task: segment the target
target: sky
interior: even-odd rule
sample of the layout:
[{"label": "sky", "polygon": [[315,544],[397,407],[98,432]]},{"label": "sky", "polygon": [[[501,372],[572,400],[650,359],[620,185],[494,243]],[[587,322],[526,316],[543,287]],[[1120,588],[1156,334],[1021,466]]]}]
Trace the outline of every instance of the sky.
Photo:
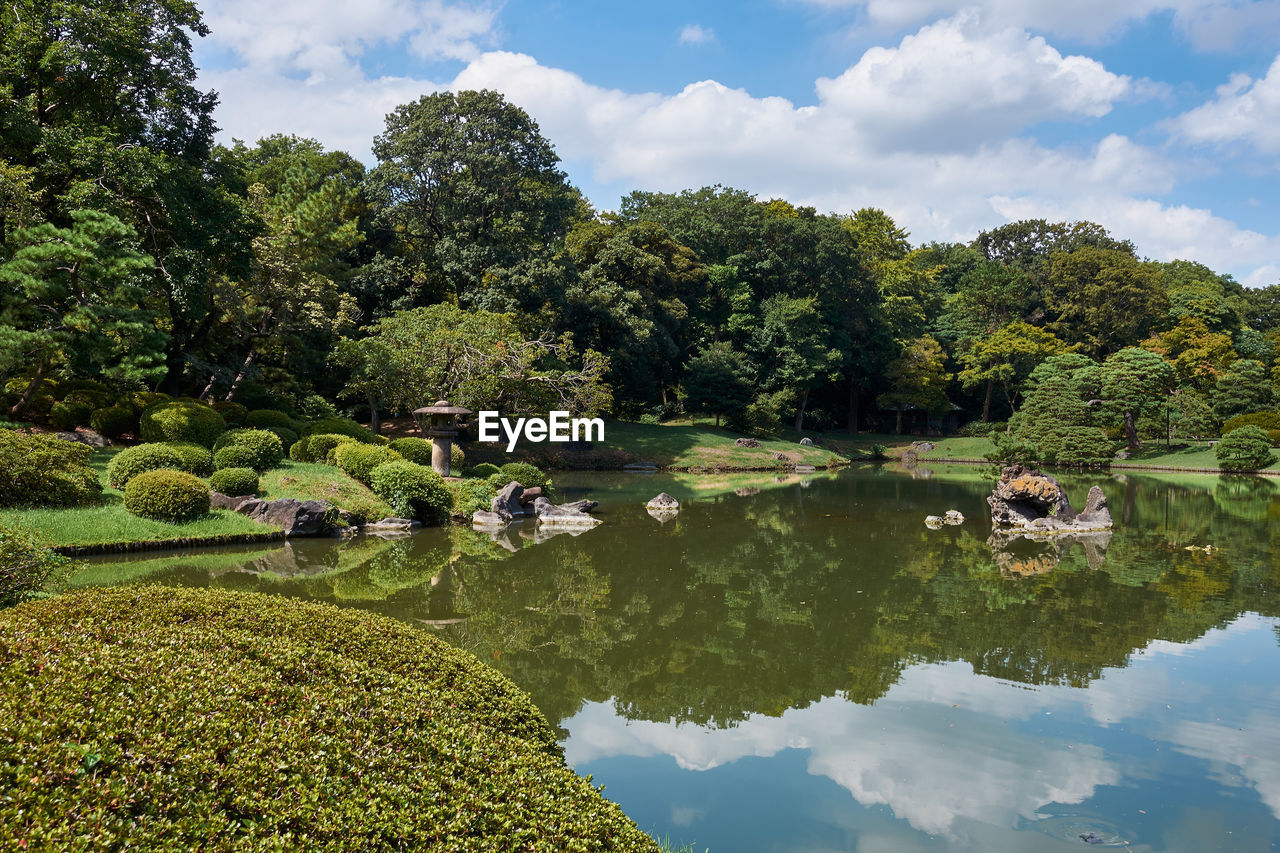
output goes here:
[{"label": "sky", "polygon": [[981,230],[1019,219],[1092,220],[1134,243],[1145,258],[1197,260],[1252,287],[1280,283],[1280,0],[682,0],[509,0],[505,3],[462,0],[274,0],[207,0],[200,4],[212,32],[195,46],[201,86],[219,92],[220,142],[286,132],[314,138],[374,166],[370,145],[395,107],[437,90],[494,89],[528,112],[555,147],[567,174],[599,210],[612,210],[631,190],[670,191],[720,184],[838,214],[878,206],[909,231],[914,242],[971,240]]}]

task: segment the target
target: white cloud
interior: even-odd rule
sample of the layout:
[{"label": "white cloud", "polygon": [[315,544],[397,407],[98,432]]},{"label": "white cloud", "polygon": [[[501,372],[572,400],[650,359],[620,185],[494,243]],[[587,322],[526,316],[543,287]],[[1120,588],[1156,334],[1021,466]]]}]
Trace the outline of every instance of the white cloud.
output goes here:
[{"label": "white cloud", "polygon": [[1266,28],[1280,22],[1280,5],[1272,0],[1125,0],[1074,0],[1068,3],[1060,0],[806,0],[812,5],[834,9],[863,9],[871,24],[884,28],[899,29],[968,9],[979,9],[987,20],[1001,22],[1004,26],[1024,27],[1043,32],[1090,40],[1101,40],[1116,33],[1129,24],[1159,13],[1172,12],[1176,26],[1193,45],[1202,50],[1226,50],[1245,40],[1265,38]]},{"label": "white cloud", "polygon": [[1216,99],[1189,111],[1171,122],[1171,127],[1184,138],[1195,143],[1225,144],[1242,142],[1265,154],[1280,154],[1280,55],[1263,78],[1255,80],[1244,74],[1236,74],[1225,84],[1218,88]]},{"label": "white cloud", "polygon": [[705,28],[698,24],[689,24],[682,29],[678,38],[678,42],[683,45],[702,45],[711,42],[715,40],[715,32],[710,28]]}]

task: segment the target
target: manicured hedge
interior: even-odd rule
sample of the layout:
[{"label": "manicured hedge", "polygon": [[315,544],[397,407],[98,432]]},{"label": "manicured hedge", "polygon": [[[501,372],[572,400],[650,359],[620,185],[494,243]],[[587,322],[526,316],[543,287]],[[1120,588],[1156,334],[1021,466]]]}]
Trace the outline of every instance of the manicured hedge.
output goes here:
[{"label": "manicured hedge", "polygon": [[137,415],[131,407],[118,405],[96,409],[90,414],[89,424],[92,429],[109,438],[116,439],[127,433],[137,430]]},{"label": "manicured hedge", "polygon": [[135,515],[175,523],[192,519],[209,512],[211,504],[210,487],[201,479],[185,472],[168,469],[142,472],[130,479],[124,490],[124,507]]},{"label": "manicured hedge", "polygon": [[448,519],[452,510],[453,498],[442,477],[428,467],[401,460],[382,463],[371,471],[369,481],[370,488],[380,497],[387,501],[399,515],[419,519],[425,522],[438,522]]},{"label": "manicured hedge", "polygon": [[244,426],[261,429],[267,429],[273,427],[278,427],[293,430],[293,421],[285,412],[269,409],[259,409],[246,412],[244,420]]},{"label": "manicured hedge", "polygon": [[106,469],[108,483],[112,488],[123,489],[132,478],[144,472],[162,469],[185,470],[186,462],[182,453],[174,446],[163,443],[149,443],[127,448],[120,451],[113,456]]},{"label": "manicured hedge", "polygon": [[226,429],[225,421],[214,409],[200,403],[173,401],[154,405],[143,411],[140,417],[140,437],[147,442],[190,442],[211,448],[215,441]]},{"label": "manicured hedge", "polygon": [[177,452],[182,461],[179,470],[201,477],[208,477],[213,471],[212,453],[206,448],[197,444],[182,442],[171,442],[167,446]]},{"label": "manicured hedge", "polygon": [[387,447],[355,443],[346,443],[336,447],[334,451],[335,460],[339,469],[354,479],[364,484],[369,485],[372,470],[378,466],[399,459],[399,454]]},{"label": "manicured hedge", "polygon": [[91,403],[71,401],[73,402],[59,402],[52,405],[49,414],[49,423],[55,430],[70,431],[81,425],[87,425],[94,408]]},{"label": "manicured hedge", "polygon": [[302,438],[290,448],[290,458],[295,461],[306,462],[326,462],[329,453],[339,445],[359,441],[349,436],[338,434],[314,434]]},{"label": "manicured hedge", "polygon": [[417,437],[404,437],[390,441],[388,446],[402,457],[408,461],[423,465],[430,465],[433,446],[431,441]]},{"label": "manicured hedge", "polygon": [[228,401],[216,401],[210,404],[213,409],[223,416],[226,423],[230,426],[243,426],[248,410],[245,406],[239,403]]},{"label": "manicured hedge", "polygon": [[[226,467],[250,467],[262,472],[278,466],[284,458],[284,446],[279,437],[272,432],[265,429],[243,428],[229,431],[218,437],[215,443],[214,467],[218,469]],[[240,448],[239,452],[229,454],[224,452],[233,447]]]},{"label": "manicured hedge", "polygon": [[503,464],[499,469],[499,473],[503,479],[503,484],[512,481],[518,482],[526,489],[536,487],[548,490],[551,484],[551,479],[546,473],[532,464],[520,462]]},{"label": "manicured hedge", "polygon": [[122,587],[78,592],[0,612],[0,743],[6,744],[6,760],[0,763],[0,823],[15,849],[416,851],[657,851],[657,845],[614,805],[565,765],[554,732],[526,694],[498,673],[418,628],[372,613],[250,593],[156,587]]},{"label": "manicured hedge", "polygon": [[210,486],[213,490],[229,496],[245,496],[257,494],[259,486],[259,475],[250,467],[229,467],[215,471],[209,478]]},{"label": "manicured hedge", "polygon": [[303,434],[308,436],[326,434],[346,435],[364,443],[374,443],[374,436],[370,431],[353,420],[345,418],[322,418],[304,425]]},{"label": "manicured hedge", "polygon": [[102,494],[102,487],[97,474],[87,463],[93,451],[88,446],[50,436],[20,433],[9,430],[0,430],[0,506],[77,506],[98,503]]},{"label": "manicured hedge", "polygon": [[1272,443],[1266,430],[1260,426],[1246,425],[1233,430],[1218,441],[1215,447],[1215,455],[1220,467],[1228,471],[1251,471],[1268,467],[1277,460],[1271,449]]},{"label": "manicured hedge", "polygon": [[499,467],[490,463],[481,463],[479,464],[462,470],[462,475],[467,478],[486,479],[492,476],[501,473]]}]

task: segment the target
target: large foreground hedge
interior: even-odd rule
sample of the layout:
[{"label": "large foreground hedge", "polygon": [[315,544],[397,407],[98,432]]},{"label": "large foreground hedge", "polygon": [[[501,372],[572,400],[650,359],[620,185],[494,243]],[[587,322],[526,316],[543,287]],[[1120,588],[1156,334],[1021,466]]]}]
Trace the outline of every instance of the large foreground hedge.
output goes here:
[{"label": "large foreground hedge", "polygon": [[498,673],[422,631],[375,614],[248,593],[152,587],[90,590],[23,605],[0,614],[0,792],[0,824],[16,849],[287,850],[589,851],[658,849],[620,810],[564,765],[552,731],[527,695]]}]

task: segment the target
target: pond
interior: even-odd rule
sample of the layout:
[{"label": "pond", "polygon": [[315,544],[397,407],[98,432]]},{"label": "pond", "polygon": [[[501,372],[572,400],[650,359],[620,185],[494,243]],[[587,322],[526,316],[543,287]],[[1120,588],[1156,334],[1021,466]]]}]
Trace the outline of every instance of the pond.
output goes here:
[{"label": "pond", "polygon": [[[1078,505],[1092,482],[1104,487],[1117,524],[1113,535],[1075,541],[992,543],[985,501],[992,472],[974,467],[903,470],[871,466],[803,477],[562,474],[555,479],[561,497],[598,499],[603,526],[544,539],[530,521],[498,538],[454,526],[398,540],[299,541],[283,546],[92,562],[74,580],[83,585],[147,581],[256,590],[370,609],[421,625],[499,669],[528,691],[562,734],[567,759],[652,834],[701,851],[1050,851],[1112,846],[1138,851],[1262,851],[1280,845],[1280,489],[1271,479],[1100,475],[1063,479]],[[641,503],[661,490],[682,500],[680,515],[664,523],[649,516]],[[952,508],[968,517],[963,524],[930,531],[922,519]]]}]

